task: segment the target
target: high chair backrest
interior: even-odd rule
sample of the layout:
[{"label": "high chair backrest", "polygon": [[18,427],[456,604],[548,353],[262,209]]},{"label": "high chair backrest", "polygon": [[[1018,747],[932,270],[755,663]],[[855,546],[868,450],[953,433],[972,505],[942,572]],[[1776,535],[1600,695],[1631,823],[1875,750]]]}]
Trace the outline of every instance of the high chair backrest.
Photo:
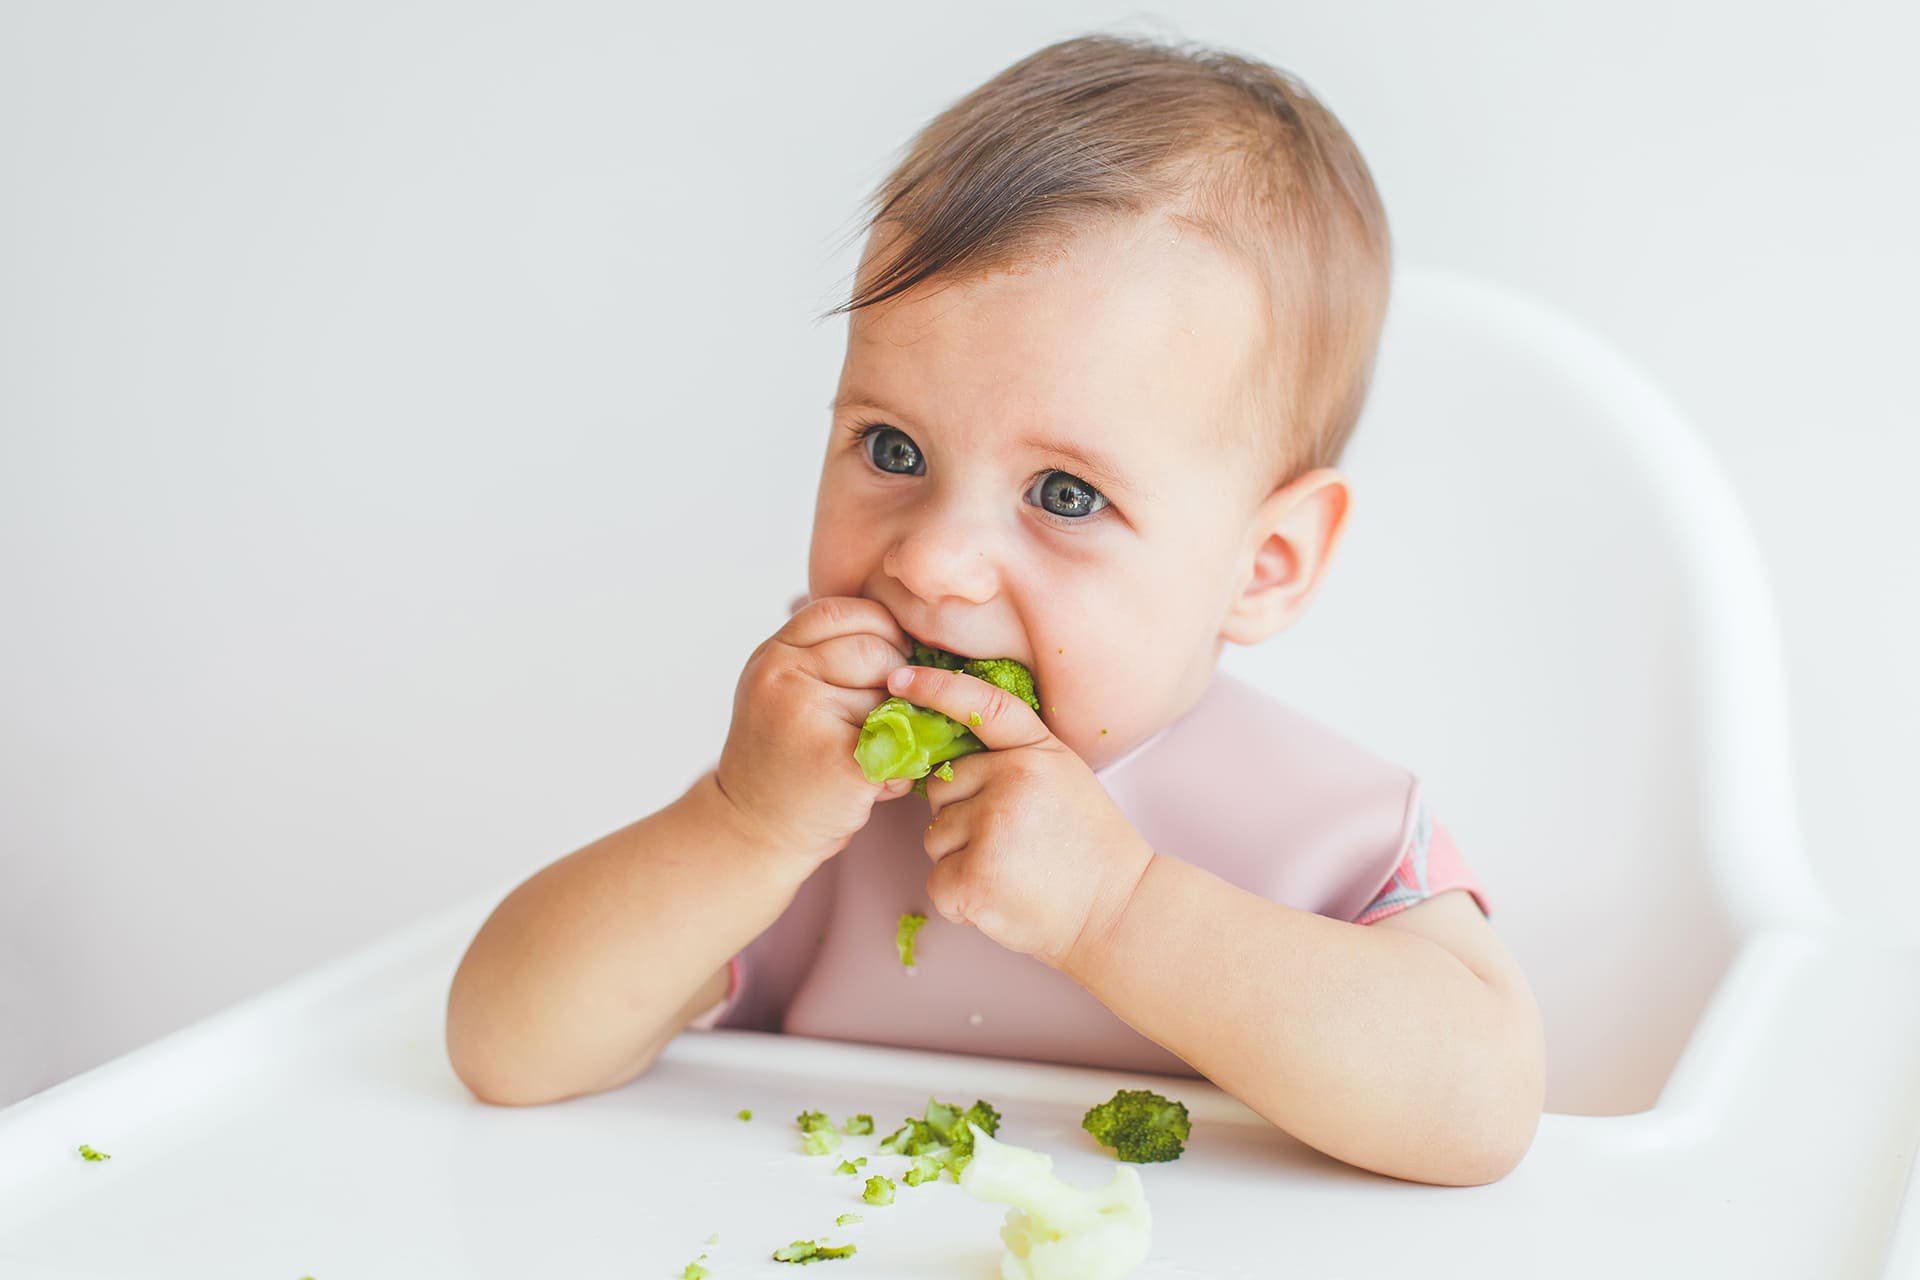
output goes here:
[{"label": "high chair backrest", "polygon": [[1546,1020],[1549,1111],[1612,1115],[1651,1107],[1740,938],[1764,924],[1824,920],[1830,912],[1804,861],[1792,791],[1785,682],[1777,626],[1755,545],[1721,472],[1677,409],[1619,355],[1564,315],[1480,280],[1421,268],[1398,274],[1368,404],[1341,467],[1355,488],[1347,528],[1317,602],[1294,628],[1256,649],[1229,648],[1222,665],[1424,778],[1434,814],[1449,828],[1489,896],[1493,924],[1527,971]]}]

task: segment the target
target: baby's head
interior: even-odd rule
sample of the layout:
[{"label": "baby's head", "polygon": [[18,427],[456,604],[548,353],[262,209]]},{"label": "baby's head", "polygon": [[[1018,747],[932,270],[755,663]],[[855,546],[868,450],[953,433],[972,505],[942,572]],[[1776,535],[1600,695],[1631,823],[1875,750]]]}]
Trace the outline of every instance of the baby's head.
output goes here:
[{"label": "baby's head", "polygon": [[1303,613],[1336,547],[1349,499],[1337,462],[1365,398],[1389,289],[1389,245],[1384,213],[1365,163],[1338,121],[1293,79],[1237,55],[1116,36],[1091,36],[1049,46],[1007,69],[929,123],[873,198],[865,249],[849,303],[849,338],[817,500],[809,567],[810,594],[865,596],[886,606],[910,635],[963,656],[1016,658],[1033,669],[1048,727],[1096,768],[1190,709],[1208,684],[1224,643],[1257,644]]}]

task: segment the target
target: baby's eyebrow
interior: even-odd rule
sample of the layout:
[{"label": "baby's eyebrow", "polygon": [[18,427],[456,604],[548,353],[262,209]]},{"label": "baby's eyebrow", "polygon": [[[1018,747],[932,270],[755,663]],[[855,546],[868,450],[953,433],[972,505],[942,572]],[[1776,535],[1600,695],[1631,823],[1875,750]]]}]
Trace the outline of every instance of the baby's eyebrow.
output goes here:
[{"label": "baby's eyebrow", "polygon": [[1131,494],[1140,492],[1123,470],[1108,456],[1098,451],[1065,441],[1030,435],[1019,443],[1042,453],[1064,458],[1074,465],[1074,474],[1080,478],[1092,482],[1097,488]]}]

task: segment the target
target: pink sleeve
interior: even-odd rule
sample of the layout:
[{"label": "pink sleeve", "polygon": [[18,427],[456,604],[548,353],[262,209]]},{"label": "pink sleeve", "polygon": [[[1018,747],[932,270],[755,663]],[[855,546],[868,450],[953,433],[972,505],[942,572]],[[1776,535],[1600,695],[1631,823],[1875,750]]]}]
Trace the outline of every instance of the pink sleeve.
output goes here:
[{"label": "pink sleeve", "polygon": [[1371,924],[1439,894],[1456,889],[1466,890],[1473,898],[1484,916],[1491,914],[1483,888],[1466,865],[1448,830],[1428,815],[1423,804],[1418,808],[1401,862],[1366,907],[1355,919],[1355,924]]}]

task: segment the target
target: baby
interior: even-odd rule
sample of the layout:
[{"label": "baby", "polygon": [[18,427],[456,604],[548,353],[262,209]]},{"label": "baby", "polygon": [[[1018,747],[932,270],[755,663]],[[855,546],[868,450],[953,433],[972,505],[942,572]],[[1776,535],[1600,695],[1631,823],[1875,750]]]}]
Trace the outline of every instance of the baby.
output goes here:
[{"label": "baby", "polygon": [[[1486,920],[1486,900],[1410,775],[1215,668],[1224,644],[1255,645],[1299,619],[1324,578],[1345,521],[1350,487],[1334,466],[1364,404],[1391,274],[1385,218],[1367,167],[1338,121],[1300,85],[1270,66],[1222,52],[1098,34],[1052,45],[1012,66],[933,120],[876,195],[855,287],[812,534],[808,599],[745,661],[718,764],[667,807],[544,868],[503,901],[472,942],[450,990],[447,1036],[454,1069],[480,1099],[523,1105],[609,1089],[635,1078],[683,1027],[721,1025],[1208,1078],[1281,1128],[1337,1159],[1403,1179],[1469,1186],[1503,1177],[1529,1148],[1543,1106],[1543,1035],[1529,986]],[[853,753],[863,718],[890,694],[969,723],[986,746],[925,783],[867,783]],[[965,657],[1013,658],[1033,671],[1041,710],[969,674],[910,664],[915,641]],[[909,910],[927,914],[913,971],[895,957],[895,922]]]}]

